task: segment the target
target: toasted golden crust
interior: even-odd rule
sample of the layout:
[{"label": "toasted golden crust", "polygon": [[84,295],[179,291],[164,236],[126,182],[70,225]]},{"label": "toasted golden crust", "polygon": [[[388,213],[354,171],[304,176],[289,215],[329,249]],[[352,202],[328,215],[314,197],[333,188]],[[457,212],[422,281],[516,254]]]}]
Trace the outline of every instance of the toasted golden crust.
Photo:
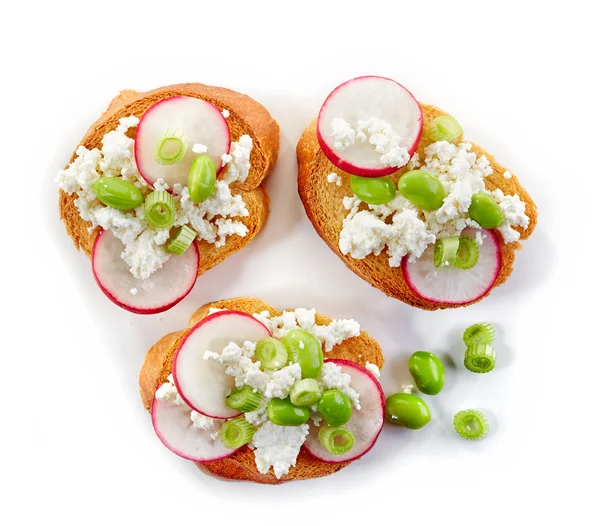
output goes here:
[{"label": "toasted golden crust", "polygon": [[[297,460],[296,466],[291,468],[289,473],[278,480],[272,472],[265,474],[259,473],[255,465],[254,454],[249,448],[245,447],[226,459],[196,464],[202,471],[222,479],[242,480],[268,484],[277,484],[288,481],[315,478],[335,473],[351,463],[329,464],[318,461],[302,450]],[[145,408],[150,412],[156,388],[165,381],[170,373],[174,354],[181,341],[189,329],[168,334],[156,343],[148,352],[141,370],[139,380],[141,397]],[[333,348],[331,352],[326,354],[326,358],[341,358],[365,365],[367,361],[382,368],[384,361],[382,351],[378,343],[364,331],[357,337],[348,339]],[[242,297],[214,302],[200,307],[189,319],[190,328],[209,314],[209,308],[231,309],[253,314],[267,310],[273,315],[281,315],[279,311],[259,299]],[[316,320],[318,324],[329,324],[333,319],[317,313]]]},{"label": "toasted golden crust", "polygon": [[[452,304],[431,302],[416,295],[406,283],[401,268],[393,268],[389,266],[387,256],[383,253],[378,256],[370,255],[361,260],[342,254],[339,248],[339,240],[343,221],[347,214],[342,203],[343,197],[352,195],[349,182],[350,176],[333,165],[327,158],[321,149],[317,137],[315,119],[304,131],[297,145],[298,173],[298,190],[307,215],[319,235],[347,266],[351,270],[387,295],[393,297],[413,306],[428,310],[458,307]],[[526,206],[526,213],[531,220],[527,229],[517,228],[521,234],[521,239],[528,239],[537,224],[537,209],[534,202],[515,176],[507,180],[503,174],[507,169],[498,163],[495,158],[477,145],[473,145],[473,151],[479,156],[485,154],[490,162],[493,172],[486,180],[486,187],[491,190],[499,188],[506,194],[518,194]],[[505,282],[513,270],[515,252],[521,248],[520,242],[501,243],[503,264],[494,288]],[[446,113],[433,106],[421,104],[424,126],[433,119]],[[327,182],[327,175],[332,172],[342,173],[342,187]],[[431,142],[422,137],[418,150],[421,159],[424,159],[424,149]],[[391,176],[396,182],[407,169],[403,169]],[[491,292],[491,289],[487,294],[466,306],[481,300]]]},{"label": "toasted golden crust", "polygon": [[[217,248],[203,241],[198,242],[201,256],[199,274],[205,272],[248,244],[262,228],[268,216],[269,210],[269,200],[266,190],[260,185],[274,166],[279,153],[279,126],[262,105],[248,96],[224,88],[208,86],[197,83],[188,83],[168,86],[145,92],[125,90],[115,97],[101,117],[90,127],[80,144],[89,149],[100,146],[103,136],[117,127],[119,119],[132,115],[139,117],[151,106],[159,100],[175,96],[187,96],[201,98],[210,102],[220,109],[227,109],[230,113],[228,121],[232,141],[237,141],[242,134],[249,134],[253,140],[250,172],[245,182],[232,184],[232,193],[242,195],[250,215],[241,221],[250,229],[246,236],[230,236],[223,247]],[[87,232],[91,224],[82,220],[74,203],[76,197],[59,190],[59,209],[61,219],[65,224],[68,235],[72,238],[76,248],[83,250],[90,258],[94,241],[99,229]],[[71,162],[77,154],[72,153]]]}]

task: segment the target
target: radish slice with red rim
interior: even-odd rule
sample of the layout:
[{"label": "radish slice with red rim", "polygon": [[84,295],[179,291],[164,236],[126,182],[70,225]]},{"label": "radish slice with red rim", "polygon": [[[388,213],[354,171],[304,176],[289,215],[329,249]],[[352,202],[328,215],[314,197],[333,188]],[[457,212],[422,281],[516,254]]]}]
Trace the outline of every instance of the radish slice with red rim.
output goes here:
[{"label": "radish slice with red rim", "polygon": [[[335,463],[346,462],[361,457],[373,447],[383,427],[385,411],[385,396],[378,381],[373,374],[364,367],[354,362],[338,359],[330,359],[325,362],[332,362],[341,367],[343,373],[348,373],[351,377],[350,386],[359,393],[361,410],[353,409],[351,418],[343,427],[354,435],[355,442],[351,450],[341,455],[335,455],[322,446],[318,437],[320,427],[310,423],[309,434],[304,444],[305,449],[314,457],[326,463]],[[323,419],[321,426],[326,424]]]},{"label": "radish slice with red rim", "polygon": [[124,247],[123,243],[113,235],[110,230],[100,231],[95,240],[92,252],[92,270],[97,283],[106,296],[117,305],[129,311],[139,314],[153,314],[168,310],[187,296],[192,289],[197,279],[199,266],[199,255],[197,244],[193,243],[181,256],[172,256],[157,270],[149,277],[143,280],[133,276],[127,264],[121,257]]},{"label": "radish slice with red rim", "polygon": [[179,456],[197,462],[203,462],[212,461],[231,456],[236,450],[226,448],[218,436],[214,440],[210,435],[216,431],[201,430],[194,427],[190,417],[191,408],[186,405],[177,405],[170,400],[161,400],[154,398],[152,406],[152,423],[157,436],[168,449]]},{"label": "radish slice with red rim", "polygon": [[[181,96],[161,100],[149,108],[143,115],[138,125],[135,140],[135,158],[138,170],[143,178],[152,186],[158,179],[163,179],[172,190],[174,183],[187,186],[190,167],[197,154],[192,151],[193,144],[201,144],[207,147],[207,154],[213,161],[218,173],[222,166],[221,155],[229,153],[230,143],[230,133],[227,121],[218,108],[205,100],[192,97]],[[155,151],[158,143],[165,133],[173,133],[184,138],[187,148],[186,152],[176,164],[160,164],[155,157]]]},{"label": "radish slice with red rim", "polygon": [[[500,242],[495,231],[482,229],[482,244],[478,245],[479,251],[479,259],[473,268],[466,270],[459,269],[453,265],[434,267],[434,244],[430,245],[425,251],[420,258],[413,262],[409,262],[406,256],[402,262],[402,271],[408,285],[418,296],[435,303],[445,303],[457,305],[474,302],[482,297],[492,288],[498,277],[502,266],[502,256]],[[477,230],[471,229],[466,229],[461,236],[475,239]]]},{"label": "radish slice with red rim", "polygon": [[209,417],[227,419],[242,414],[226,405],[225,400],[228,393],[235,388],[234,378],[225,373],[225,365],[204,358],[206,351],[220,354],[231,341],[240,346],[246,341],[256,342],[264,337],[271,336],[270,332],[265,326],[252,316],[242,312],[228,310],[216,312],[197,323],[188,333],[177,350],[173,359],[173,375],[175,384],[180,395],[188,405],[198,412]]},{"label": "radish slice with red rim", "polygon": [[[400,166],[382,157],[383,153],[375,151],[375,146],[369,142],[369,138],[359,140],[356,133],[360,121],[376,118],[389,124],[397,140],[397,146],[405,148],[409,158],[417,149],[422,133],[422,114],[420,106],[411,93],[398,83],[388,78],[373,76],[365,76],[350,80],[337,87],[327,98],[320,111],[317,123],[317,135],[321,148],[330,161],[339,168],[351,174],[366,177],[379,177],[391,174],[399,170]],[[349,143],[340,147],[341,143],[336,146],[335,119],[343,119],[354,131],[354,139],[351,131]]]}]

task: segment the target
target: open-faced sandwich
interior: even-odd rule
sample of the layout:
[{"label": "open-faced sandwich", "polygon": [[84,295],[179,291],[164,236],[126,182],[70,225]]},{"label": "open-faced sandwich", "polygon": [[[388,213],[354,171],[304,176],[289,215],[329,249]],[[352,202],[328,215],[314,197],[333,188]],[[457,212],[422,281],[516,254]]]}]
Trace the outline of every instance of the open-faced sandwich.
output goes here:
[{"label": "open-faced sandwich", "polygon": [[316,120],[307,127],[297,145],[299,193],[308,216],[320,236],[352,271],[388,295],[411,305],[430,310],[468,305],[481,300],[495,287],[505,282],[511,273],[520,241],[530,236],[537,222],[537,210],[533,201],[514,175],[480,147],[464,141],[462,128],[456,120],[438,108],[417,102],[408,90],[391,79],[369,76],[350,80],[339,86],[327,97]]},{"label": "open-faced sandwich", "polygon": [[280,312],[260,300],[252,298],[238,298],[205,305],[192,315],[187,329],[166,335],[149,350],[140,373],[140,391],[144,406],[151,413],[154,430],[164,445],[177,455],[195,462],[205,472],[221,478],[275,484],[286,481],[321,477],[338,471],[371,450],[381,432],[385,415],[385,399],[378,380],[383,358],[380,346],[353,320],[334,320],[306,308]]},{"label": "open-faced sandwich", "polygon": [[167,310],[186,296],[194,285],[197,277],[249,243],[265,223],[269,210],[269,198],[261,184],[274,165],[279,151],[279,126],[264,107],[248,96],[223,88],[191,83],[168,86],[142,93],[129,90],[122,91],[85,135],[67,167],[58,174],[60,216],[76,246],[91,258],[94,275],[99,286],[114,303],[134,313],[149,314]]}]

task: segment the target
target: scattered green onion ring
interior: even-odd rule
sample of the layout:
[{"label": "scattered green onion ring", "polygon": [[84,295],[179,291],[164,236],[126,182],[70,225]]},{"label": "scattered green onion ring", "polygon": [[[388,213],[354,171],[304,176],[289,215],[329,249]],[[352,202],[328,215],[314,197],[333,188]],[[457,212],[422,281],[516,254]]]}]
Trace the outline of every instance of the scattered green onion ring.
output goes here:
[{"label": "scattered green onion ring", "polygon": [[467,346],[479,344],[490,344],[494,341],[495,335],[495,329],[490,323],[477,323],[467,328],[464,333],[463,340]]},{"label": "scattered green onion ring", "polygon": [[175,203],[171,194],[163,190],[153,192],[145,199],[144,210],[145,220],[151,228],[158,229],[165,229],[169,228],[173,225],[175,218]]},{"label": "scattered green onion ring", "polygon": [[263,369],[273,370],[273,371],[281,369],[288,361],[288,352],[285,346],[277,339],[270,337],[265,337],[257,342],[255,353],[255,357],[261,364]]},{"label": "scattered green onion ring", "polygon": [[175,254],[179,255],[183,254],[192,243],[198,234],[192,229],[184,225],[176,234],[171,241],[167,244],[167,251]]},{"label": "scattered green onion ring", "polygon": [[162,135],[157,142],[154,153],[155,159],[160,165],[170,165],[178,163],[184,156],[187,150],[187,140],[182,132],[176,130],[174,131],[169,131]]},{"label": "scattered green onion ring", "polygon": [[460,242],[458,237],[441,238],[437,241],[434,250],[434,263],[435,267],[439,267],[442,265],[454,265],[457,258],[458,251]]},{"label": "scattered green onion ring", "polygon": [[354,435],[346,429],[339,427],[324,426],[319,430],[318,437],[321,444],[328,452],[336,455],[340,455],[346,453],[351,450],[354,445]]},{"label": "scattered green onion ring", "polygon": [[434,142],[441,141],[446,141],[452,143],[456,141],[461,136],[463,132],[462,128],[456,119],[448,115],[444,115],[436,118],[429,122],[426,127],[425,132],[428,138]]},{"label": "scattered green onion ring", "polygon": [[468,370],[477,373],[487,373],[493,370],[495,366],[496,354],[494,347],[487,344],[477,344],[468,346],[465,353],[464,364]]},{"label": "scattered green onion ring", "polygon": [[321,393],[318,382],[311,378],[306,378],[301,380],[296,381],[292,387],[290,393],[290,400],[294,406],[307,407],[316,403],[321,397]]},{"label": "scattered green onion ring", "polygon": [[454,427],[457,433],[463,438],[470,440],[479,440],[484,438],[488,435],[489,427],[488,422],[485,416],[482,412],[471,409],[469,410],[464,410],[457,413],[454,418]]},{"label": "scattered green onion ring", "polygon": [[231,449],[237,449],[250,442],[255,432],[255,428],[243,417],[239,417],[224,422],[220,430],[220,438],[226,448]]},{"label": "scattered green onion ring", "polygon": [[255,391],[252,387],[246,385],[241,388],[233,391],[227,396],[225,401],[227,406],[233,409],[246,413],[246,412],[255,411],[260,405],[264,397],[260,393]]},{"label": "scattered green onion ring", "polygon": [[463,270],[467,270],[473,268],[476,264],[479,258],[479,249],[476,243],[473,239],[466,237],[460,237],[459,242],[459,246],[456,260],[454,263],[456,267]]}]

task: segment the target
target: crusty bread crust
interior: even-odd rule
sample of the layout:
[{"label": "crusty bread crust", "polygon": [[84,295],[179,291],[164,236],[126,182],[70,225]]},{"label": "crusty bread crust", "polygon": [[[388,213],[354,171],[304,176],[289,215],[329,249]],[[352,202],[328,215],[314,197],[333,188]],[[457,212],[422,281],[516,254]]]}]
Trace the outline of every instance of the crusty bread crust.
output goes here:
[{"label": "crusty bread crust", "polygon": [[[254,454],[248,447],[244,447],[233,455],[225,459],[197,464],[200,469],[206,473],[219,478],[254,482],[268,484],[277,484],[288,481],[315,478],[329,475],[338,471],[351,463],[329,464],[318,461],[302,450],[297,460],[296,466],[291,468],[288,474],[278,480],[271,471],[266,474],[259,473],[255,465]],[[139,376],[140,394],[145,408],[150,411],[157,386],[165,382],[171,371],[173,357],[180,343],[190,328],[168,334],[151,347],[147,354]],[[366,333],[362,331],[358,337],[348,339],[333,348],[325,357],[350,360],[363,365],[368,361],[382,368],[384,361],[382,351],[378,343]],[[267,310],[275,317],[282,313],[259,299],[243,297],[206,304],[199,308],[190,318],[188,328],[207,316],[210,308],[215,308],[236,310],[252,314]],[[329,324],[333,319],[317,313],[316,320],[319,325]]]},{"label": "crusty bread crust", "polygon": [[[378,256],[370,255],[361,260],[342,254],[339,248],[339,240],[343,221],[347,214],[342,203],[343,197],[352,195],[349,182],[350,176],[333,165],[327,158],[321,149],[317,139],[315,119],[304,131],[297,145],[298,173],[298,190],[307,215],[319,235],[347,266],[351,270],[387,295],[419,308],[427,310],[433,310],[458,307],[447,303],[435,303],[420,297],[414,293],[406,283],[401,268],[391,268],[388,263],[388,257],[384,252]],[[507,169],[496,161],[494,157],[473,143],[473,150],[478,156],[485,155],[490,162],[493,172],[486,180],[486,187],[491,190],[499,188],[506,194],[518,194],[526,206],[526,213],[531,220],[527,229],[517,228],[523,240],[530,236],[537,223],[537,206],[515,176],[507,180],[503,174]],[[487,296],[494,288],[504,283],[512,272],[515,258],[515,252],[521,248],[520,242],[502,243],[501,247],[503,263],[499,276],[492,289],[485,295],[475,301],[460,306],[473,304]],[[433,119],[446,113],[433,106],[421,104],[424,126]],[[342,174],[342,187],[327,182],[327,175],[333,172]],[[422,161],[424,158],[424,149],[432,142],[423,136],[417,150]],[[405,168],[391,176],[396,183],[406,169]]]},{"label": "crusty bread crust", "polygon": [[[253,140],[250,162],[251,166],[248,177],[244,183],[236,183],[231,186],[233,194],[242,194],[250,216],[240,219],[250,230],[246,236],[230,236],[224,246],[218,248],[204,241],[197,241],[201,256],[200,260],[199,275],[205,272],[248,244],[265,224],[269,211],[269,198],[261,183],[273,168],[277,159],[279,150],[279,126],[264,107],[252,98],[225,88],[209,86],[197,83],[187,83],[168,86],[145,92],[125,90],[112,100],[108,108],[89,129],[80,144],[89,149],[101,146],[101,141],[104,135],[117,127],[119,119],[132,115],[139,118],[151,106],[159,100],[175,96],[187,96],[200,98],[210,102],[222,110],[227,109],[230,113],[228,120],[232,141],[237,141],[242,134],[249,134]],[[76,248],[83,250],[90,258],[94,241],[100,228],[89,232],[90,223],[82,220],[74,203],[76,197],[59,190],[59,209],[61,219],[65,224],[68,235],[72,238]],[[70,162],[76,157],[75,151]]]}]

